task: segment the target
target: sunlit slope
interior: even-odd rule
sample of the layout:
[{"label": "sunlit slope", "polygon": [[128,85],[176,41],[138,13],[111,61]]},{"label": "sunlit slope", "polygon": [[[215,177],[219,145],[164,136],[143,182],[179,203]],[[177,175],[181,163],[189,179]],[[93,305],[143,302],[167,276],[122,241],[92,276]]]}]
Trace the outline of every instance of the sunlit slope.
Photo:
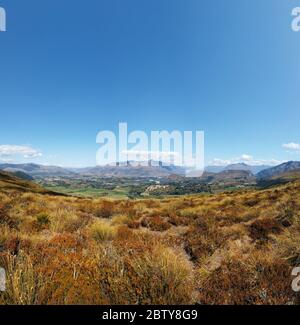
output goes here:
[{"label": "sunlit slope", "polygon": [[58,194],[51,191],[47,190],[36,184],[30,181],[19,178],[10,173],[0,171],[0,191],[17,190],[23,192],[30,192],[44,194]]}]

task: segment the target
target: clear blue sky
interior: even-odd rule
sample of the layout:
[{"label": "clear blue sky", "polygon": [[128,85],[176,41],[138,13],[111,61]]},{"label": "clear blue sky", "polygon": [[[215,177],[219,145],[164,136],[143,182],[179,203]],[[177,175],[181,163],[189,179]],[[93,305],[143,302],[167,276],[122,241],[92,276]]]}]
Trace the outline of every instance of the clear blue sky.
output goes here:
[{"label": "clear blue sky", "polygon": [[[300,6],[300,0],[88,0],[84,1],[66,0],[0,0],[0,6],[5,8],[7,13],[7,32],[0,34],[0,110],[1,116],[0,145],[28,146],[42,152],[42,157],[27,159],[20,155],[2,156],[1,160],[29,161],[70,166],[95,165],[95,157],[98,146],[95,142],[97,132],[101,130],[115,130],[121,121],[128,122],[130,130],[141,129],[147,132],[151,130],[204,130],[206,135],[206,162],[211,162],[214,158],[234,160],[244,154],[250,155],[259,160],[300,160],[300,152],[296,146],[300,141],[299,125],[300,119],[300,33],[293,32],[290,27],[292,7]],[[294,150],[283,149],[282,144],[295,143]]]}]

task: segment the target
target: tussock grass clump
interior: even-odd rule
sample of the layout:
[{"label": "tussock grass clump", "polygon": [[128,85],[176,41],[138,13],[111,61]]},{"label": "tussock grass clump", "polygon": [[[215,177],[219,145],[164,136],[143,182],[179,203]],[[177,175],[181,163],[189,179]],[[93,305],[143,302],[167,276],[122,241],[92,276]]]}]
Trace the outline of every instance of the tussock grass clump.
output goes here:
[{"label": "tussock grass clump", "polygon": [[269,218],[263,218],[265,219],[260,219],[253,221],[249,227],[249,233],[252,239],[255,240],[265,241],[269,239],[269,235],[272,234],[279,234],[282,230],[281,226],[280,225],[277,220]]},{"label": "tussock grass clump", "polygon": [[107,298],[107,304],[188,304],[193,303],[196,295],[196,286],[193,275],[193,267],[184,254],[180,251],[165,247],[160,245],[156,245],[135,256],[129,256],[111,247],[106,249],[100,258],[100,274],[101,279],[100,283],[101,291]]},{"label": "tussock grass clump", "polygon": [[50,220],[50,230],[56,233],[70,232],[74,232],[84,227],[90,222],[91,218],[89,215],[82,213],[78,214],[76,210],[74,209],[69,208],[65,209],[59,209],[51,213],[49,218]]},{"label": "tussock grass clump", "polygon": [[22,252],[17,255],[5,254],[1,254],[0,259],[0,266],[4,268],[8,274],[6,284],[6,291],[0,294],[0,304],[21,305],[30,305],[38,303],[39,296],[39,292],[43,284],[37,272],[35,272],[33,263],[30,257]]},{"label": "tussock grass clump", "polygon": [[115,204],[113,202],[109,201],[104,201],[100,203],[99,206],[96,206],[94,211],[94,215],[99,218],[110,218],[114,213],[115,208]]},{"label": "tussock grass clump", "polygon": [[95,222],[90,226],[90,231],[92,238],[98,242],[109,241],[113,240],[115,238],[117,230],[115,226],[113,226],[108,222],[101,220],[99,220]]},{"label": "tussock grass clump", "polygon": [[117,215],[112,218],[111,224],[114,225],[121,225],[128,224],[131,220],[131,218],[124,214],[119,214],[121,215]]},{"label": "tussock grass clump", "polygon": [[221,266],[212,272],[200,283],[201,287],[200,292],[200,303],[211,304],[236,304],[245,305],[256,304],[260,305],[267,304],[291,304],[296,303],[296,296],[291,289],[291,267],[283,260],[275,257],[269,252],[264,254],[255,251],[251,257],[236,256],[229,258],[222,262]]},{"label": "tussock grass clump", "polygon": [[171,226],[165,219],[159,216],[154,216],[152,217],[146,217],[141,221],[141,225],[144,227],[151,229],[153,231],[160,231],[162,232],[168,230]]}]

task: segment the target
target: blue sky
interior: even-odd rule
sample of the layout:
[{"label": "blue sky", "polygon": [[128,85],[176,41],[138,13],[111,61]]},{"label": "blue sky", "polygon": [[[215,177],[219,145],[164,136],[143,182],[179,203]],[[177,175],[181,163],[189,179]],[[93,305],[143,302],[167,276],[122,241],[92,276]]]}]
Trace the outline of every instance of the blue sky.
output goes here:
[{"label": "blue sky", "polygon": [[[300,34],[291,30],[291,11],[296,6],[300,6],[300,0],[88,0],[84,1],[32,0],[0,0],[0,5],[7,11],[7,32],[0,34],[0,109],[1,117],[0,140],[0,160],[24,161],[69,166],[95,165],[98,146],[95,141],[97,133],[102,130],[117,130],[118,122],[127,122],[130,130],[192,130],[204,130],[206,138],[206,162],[210,163],[217,159],[229,162],[243,160],[251,162],[262,162],[300,159],[299,105],[300,69]],[[281,145],[295,143],[285,148]]]}]

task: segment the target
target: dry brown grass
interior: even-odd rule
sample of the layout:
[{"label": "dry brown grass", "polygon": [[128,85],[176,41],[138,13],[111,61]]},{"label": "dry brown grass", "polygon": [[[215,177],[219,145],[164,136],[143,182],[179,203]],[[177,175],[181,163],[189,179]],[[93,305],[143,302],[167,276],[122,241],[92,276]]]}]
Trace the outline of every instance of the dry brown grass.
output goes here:
[{"label": "dry brown grass", "polygon": [[130,201],[126,200],[117,201],[96,199],[81,199],[69,197],[59,197],[14,191],[0,192],[0,266],[5,268],[8,274],[7,291],[0,294],[0,304],[196,304],[297,304],[297,298],[291,289],[291,268],[300,264],[300,183],[292,183],[275,189],[260,191],[245,191],[212,195]]}]

